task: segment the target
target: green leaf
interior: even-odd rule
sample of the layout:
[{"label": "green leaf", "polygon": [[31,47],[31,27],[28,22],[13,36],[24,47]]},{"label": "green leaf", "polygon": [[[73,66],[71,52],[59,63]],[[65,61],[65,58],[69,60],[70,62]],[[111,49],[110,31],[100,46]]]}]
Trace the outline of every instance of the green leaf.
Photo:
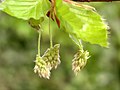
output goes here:
[{"label": "green leaf", "polygon": [[49,0],[7,0],[3,1],[0,5],[0,10],[1,10],[12,16],[26,20],[31,19],[29,18],[40,19],[42,17],[44,17],[49,9],[50,9],[50,4]]},{"label": "green leaf", "polygon": [[77,5],[73,3],[74,4],[67,3],[61,0],[58,0],[60,1],[56,3],[56,9],[57,15],[61,22],[62,26],[64,26],[66,29],[66,31],[69,35],[70,33],[70,36],[74,37],[74,40],[76,43],[77,44],[76,40],[78,39],[78,40],[80,39],[84,41],[89,42],[92,44],[97,44],[101,46],[106,47],[108,46],[107,37],[107,31],[108,27],[102,18],[94,9],[89,6],[81,5]]},{"label": "green leaf", "polygon": [[32,27],[37,30],[40,30],[41,26],[40,28],[41,23],[45,20],[44,19],[42,16],[39,20],[36,20],[32,18],[29,19],[28,22],[30,25]]}]

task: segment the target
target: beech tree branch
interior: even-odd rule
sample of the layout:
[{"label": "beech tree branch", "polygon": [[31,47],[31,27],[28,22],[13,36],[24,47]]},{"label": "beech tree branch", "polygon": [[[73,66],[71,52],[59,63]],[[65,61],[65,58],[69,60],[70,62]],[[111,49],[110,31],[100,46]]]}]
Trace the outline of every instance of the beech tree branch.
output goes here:
[{"label": "beech tree branch", "polygon": [[120,1],[120,0],[74,0],[72,1],[83,2],[111,2],[116,1]]}]

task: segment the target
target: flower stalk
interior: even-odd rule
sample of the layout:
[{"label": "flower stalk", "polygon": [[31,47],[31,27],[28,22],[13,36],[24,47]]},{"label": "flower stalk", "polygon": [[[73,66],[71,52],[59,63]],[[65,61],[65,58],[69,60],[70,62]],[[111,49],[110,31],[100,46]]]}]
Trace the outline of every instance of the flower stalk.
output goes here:
[{"label": "flower stalk", "polygon": [[38,55],[41,55],[41,51],[40,53],[41,49],[40,51],[41,45],[41,30],[39,28],[39,32],[38,41]]},{"label": "flower stalk", "polygon": [[50,22],[51,24],[50,17],[51,19],[51,14],[50,12],[49,23],[49,30],[50,42],[50,48],[54,47],[53,46],[52,35],[51,25]]}]

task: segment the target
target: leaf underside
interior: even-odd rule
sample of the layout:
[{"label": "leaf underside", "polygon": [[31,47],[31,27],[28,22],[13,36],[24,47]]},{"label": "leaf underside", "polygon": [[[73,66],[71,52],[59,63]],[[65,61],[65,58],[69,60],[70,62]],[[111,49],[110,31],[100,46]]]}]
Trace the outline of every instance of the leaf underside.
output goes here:
[{"label": "leaf underside", "polygon": [[86,6],[86,8],[81,5],[71,4],[64,2],[60,0],[59,1],[56,5],[57,15],[61,22],[62,26],[64,26],[66,28],[66,32],[72,37],[74,37],[75,44],[76,43],[78,43],[79,39],[84,40],[82,41],[90,42],[92,44],[97,44],[104,47],[108,47],[107,36],[107,31],[108,27],[107,25],[102,18],[95,10],[88,7],[88,9]]},{"label": "leaf underside", "polygon": [[0,9],[8,14],[12,16],[26,20],[31,19],[29,18],[40,19],[42,17],[44,17],[49,9],[50,9],[50,4],[48,0],[6,0],[0,4]]}]

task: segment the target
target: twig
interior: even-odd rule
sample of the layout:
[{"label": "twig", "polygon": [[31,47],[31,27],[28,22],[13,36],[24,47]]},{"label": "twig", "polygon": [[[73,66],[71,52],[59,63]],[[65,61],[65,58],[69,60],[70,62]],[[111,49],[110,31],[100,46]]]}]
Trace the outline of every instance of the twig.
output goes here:
[{"label": "twig", "polygon": [[120,0],[73,0],[71,1],[83,2],[111,2],[116,1],[120,1]]}]

